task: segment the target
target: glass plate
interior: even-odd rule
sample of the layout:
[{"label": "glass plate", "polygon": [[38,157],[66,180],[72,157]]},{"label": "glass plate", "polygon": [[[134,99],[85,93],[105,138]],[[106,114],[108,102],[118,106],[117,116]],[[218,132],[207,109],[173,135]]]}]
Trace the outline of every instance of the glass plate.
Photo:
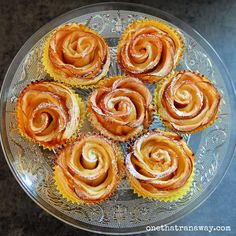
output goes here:
[{"label": "glass plate", "polygon": [[[2,147],[7,161],[14,175],[27,194],[41,207],[59,219],[76,227],[95,232],[118,234],[119,233],[135,233],[145,231],[146,225],[155,225],[168,224],[175,221],[198,206],[211,194],[225,174],[232,158],[236,141],[236,126],[231,124],[236,116],[235,93],[229,75],[220,59],[207,41],[189,26],[172,16],[160,10],[139,5],[115,3],[105,3],[85,7],[71,11],[57,18],[41,28],[25,43],[14,59],[7,73],[2,87],[0,116],[1,120],[1,135]],[[215,124],[203,131],[193,135],[184,136],[196,156],[196,176],[190,191],[184,198],[175,202],[167,203],[140,198],[132,192],[124,176],[115,194],[107,201],[100,205],[91,206],[72,204],[64,200],[56,189],[52,177],[52,170],[54,153],[43,149],[18,134],[15,109],[18,94],[26,85],[32,81],[48,78],[41,63],[42,47],[50,31],[61,24],[68,22],[81,22],[96,30],[105,37],[111,49],[112,59],[109,75],[120,74],[121,72],[116,60],[116,45],[125,27],[135,19],[151,18],[168,22],[182,34],[185,42],[186,49],[183,57],[177,68],[181,70],[185,69],[198,71],[208,77],[217,87],[222,95],[222,99],[219,116]],[[150,128],[164,128],[156,115],[154,121]],[[76,90],[84,100],[92,90],[78,90]],[[92,131],[90,125],[86,121],[82,132]],[[122,143],[121,147],[125,156],[127,143]],[[152,93],[156,85],[148,85]]]}]

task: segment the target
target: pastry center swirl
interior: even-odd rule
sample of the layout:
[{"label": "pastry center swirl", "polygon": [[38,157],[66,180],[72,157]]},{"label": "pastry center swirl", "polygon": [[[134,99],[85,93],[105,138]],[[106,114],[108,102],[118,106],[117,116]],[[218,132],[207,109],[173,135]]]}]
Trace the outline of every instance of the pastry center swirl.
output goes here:
[{"label": "pastry center swirl", "polygon": [[71,24],[73,25],[67,25],[63,27],[58,29],[50,39],[49,50],[49,57],[52,64],[56,68],[61,71],[65,74],[70,77],[76,77],[81,78],[92,79],[99,74],[100,74],[103,69],[104,64],[106,64],[108,58],[109,50],[103,38],[82,25]]},{"label": "pastry center swirl", "polygon": [[182,131],[191,131],[208,124],[213,121],[218,111],[219,104],[220,100],[220,95],[216,89],[210,81],[198,75],[191,72],[180,72],[172,79],[170,79],[163,83],[162,87],[160,89],[159,94],[157,99],[160,101],[158,106],[159,112],[163,120],[169,121],[172,126],[177,130]]},{"label": "pastry center swirl", "polygon": [[123,40],[118,53],[118,57],[121,67],[125,69],[129,74],[143,78],[145,76],[152,76],[163,77],[170,73],[174,66],[175,62],[176,46],[174,41],[169,34],[153,26],[143,25],[145,26],[140,26],[130,31]]},{"label": "pastry center swirl", "polygon": [[133,148],[132,152],[129,153],[126,159],[126,167],[132,177],[130,178],[135,178],[135,182],[139,182],[140,188],[152,194],[156,194],[158,191],[171,190],[177,189],[183,186],[191,175],[193,166],[193,154],[179,135],[174,134],[161,132],[157,131],[154,131],[149,134],[143,136],[136,141]]},{"label": "pastry center swirl", "polygon": [[97,121],[101,126],[107,130],[113,135],[125,136],[130,134],[134,131],[148,126],[150,122],[152,114],[152,107],[151,103],[152,97],[149,91],[142,82],[137,79],[133,78],[119,78],[110,85],[99,88],[93,92],[90,98],[90,105],[93,113],[96,117]]},{"label": "pastry center swirl", "polygon": [[80,118],[80,110],[75,96],[71,90],[65,86],[61,84],[54,82],[37,82],[28,86],[22,93],[18,101],[19,107],[18,105],[19,113],[18,111],[20,125],[29,137],[39,142],[47,143],[51,145],[59,143],[69,138],[73,135],[77,128]]},{"label": "pastry center swirl", "polygon": [[111,143],[104,139],[97,136],[87,136],[78,140],[71,145],[66,147],[59,155],[56,161],[58,165],[63,171],[65,179],[61,181],[67,182],[74,193],[81,199],[87,201],[92,201],[101,200],[106,197],[110,194],[112,189],[116,187],[119,169],[116,150]]}]

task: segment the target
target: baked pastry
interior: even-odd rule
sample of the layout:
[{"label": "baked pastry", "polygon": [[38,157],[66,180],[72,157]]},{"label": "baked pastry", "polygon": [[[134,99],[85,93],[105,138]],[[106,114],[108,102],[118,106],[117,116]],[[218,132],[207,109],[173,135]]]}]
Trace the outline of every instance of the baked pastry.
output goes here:
[{"label": "baked pastry", "polygon": [[53,149],[59,146],[74,138],[76,134],[79,130],[82,124],[84,115],[84,106],[80,98],[73,91],[73,90],[60,83],[49,81],[39,81],[30,83],[20,94],[17,103],[17,117],[19,130],[22,135],[32,141],[41,145],[45,148]]},{"label": "baked pastry", "polygon": [[93,30],[84,25],[77,23],[72,23],[59,27],[51,34],[44,47],[43,59],[43,63],[47,72],[48,72],[53,79],[70,85],[79,87],[86,86],[90,86],[94,85],[106,75],[109,69],[110,63],[110,55],[109,48],[103,37]]},{"label": "baked pastry", "polygon": [[127,176],[131,186],[138,195],[144,197],[166,201],[170,201],[177,200],[185,195],[189,190],[193,179],[194,171],[194,155],[183,139],[175,133],[166,132],[159,130],[155,130],[142,136],[136,140],[125,160],[125,168]]},{"label": "baked pastry", "polygon": [[82,136],[62,149],[58,154],[56,158],[56,162],[54,170],[54,177],[57,188],[64,198],[73,202],[82,203],[82,202],[92,204],[101,202],[109,198],[116,188],[121,176],[122,168],[122,162],[121,153],[116,145],[102,136],[91,134],[93,135]]},{"label": "baked pastry", "polygon": [[165,80],[157,87],[155,95],[155,104],[158,114],[160,118],[167,127],[176,131],[186,133],[194,133],[203,129],[214,123],[219,109],[220,99],[220,95],[215,87],[207,78],[202,75],[198,74],[194,72],[186,71],[179,71],[174,74],[172,78],[169,78]]},{"label": "baked pastry", "polygon": [[91,95],[88,102],[88,115],[93,127],[109,138],[118,141],[125,141],[129,140],[136,135],[139,134],[149,127],[153,119],[153,107],[151,103],[152,99],[152,96],[147,87],[138,79],[129,77],[115,76],[103,82]]},{"label": "baked pastry", "polygon": [[178,63],[183,53],[184,44],[180,34],[170,26],[163,22],[152,20],[139,20],[130,24],[124,32],[117,47],[117,55],[119,64],[122,70],[127,74],[138,78],[145,82],[156,82],[167,76],[175,67]]}]

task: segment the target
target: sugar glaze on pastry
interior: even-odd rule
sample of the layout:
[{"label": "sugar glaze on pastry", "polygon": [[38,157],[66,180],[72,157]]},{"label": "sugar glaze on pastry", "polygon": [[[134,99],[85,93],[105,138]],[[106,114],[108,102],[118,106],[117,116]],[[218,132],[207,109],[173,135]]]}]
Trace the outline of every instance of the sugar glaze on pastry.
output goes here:
[{"label": "sugar glaze on pastry", "polygon": [[171,72],[179,61],[182,55],[183,51],[183,42],[179,33],[170,26],[163,22],[152,20],[139,20],[130,24],[127,28],[123,34],[117,47],[117,55],[119,64],[125,73],[135,77],[137,77],[146,82],[156,82],[160,80]]},{"label": "sugar glaze on pastry", "polygon": [[106,75],[109,69],[110,61],[110,55],[109,48],[103,37],[93,30],[83,24],[73,23],[62,26],[55,30],[46,43],[44,48],[43,63],[47,72],[51,75],[53,79],[57,80],[64,83],[75,86],[85,86],[94,85]]},{"label": "sugar glaze on pastry", "polygon": [[194,164],[194,157],[192,152],[185,142],[181,137],[174,133],[161,131],[162,130],[154,130],[138,138],[132,146],[130,151],[125,160],[125,167],[128,179],[134,191],[143,197],[145,197],[162,200],[175,200],[183,196],[189,189],[191,182]]},{"label": "sugar glaze on pastry", "polygon": [[139,134],[149,127],[153,119],[153,115],[152,96],[150,92],[143,82],[135,78],[122,76],[115,76],[103,82],[100,87],[93,92],[89,98],[88,105],[88,112],[89,118],[94,128],[100,131],[101,133],[110,138],[117,141],[125,141],[129,140],[136,135]]},{"label": "sugar glaze on pastry", "polygon": [[38,81],[30,84],[22,91],[18,98],[17,105],[17,114],[18,126],[21,134],[31,140],[47,148],[53,148],[64,143],[73,137],[78,130],[83,120],[83,105],[79,97],[71,89],[60,83],[49,81]]},{"label": "sugar glaze on pastry", "polygon": [[56,158],[56,162],[54,174],[54,178],[58,189],[63,196],[70,201],[79,203],[83,202],[91,204],[98,203],[105,200],[110,197],[115,190],[120,179],[122,168],[121,154],[118,147],[106,138],[96,134],[89,134],[85,136],[81,136],[76,140],[65,147],[59,152]]},{"label": "sugar glaze on pastry", "polygon": [[182,132],[193,133],[201,130],[207,127],[212,124],[215,120],[219,109],[220,101],[220,94],[216,88],[207,78],[202,75],[189,71],[180,71],[176,72],[174,76],[163,81],[157,88],[155,96],[155,100],[157,112],[164,124],[168,127],[177,131]]}]

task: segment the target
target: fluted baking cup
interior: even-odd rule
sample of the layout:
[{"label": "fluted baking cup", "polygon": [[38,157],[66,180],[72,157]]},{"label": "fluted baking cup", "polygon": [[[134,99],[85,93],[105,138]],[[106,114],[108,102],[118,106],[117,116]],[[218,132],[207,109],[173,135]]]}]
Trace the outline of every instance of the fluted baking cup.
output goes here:
[{"label": "fluted baking cup", "polygon": [[[101,35],[100,35],[95,31],[84,25],[75,23],[71,23],[71,24],[64,25],[59,27],[55,30],[53,32],[47,39],[44,46],[43,50],[43,54],[42,61],[45,69],[48,74],[55,80],[59,82],[63,83],[67,85],[76,87],[81,88],[91,88],[96,87],[98,82],[104,78],[108,72],[110,65],[110,52],[108,47],[105,41]],[[102,39],[107,47],[107,59],[105,65],[103,65],[102,72],[96,76],[92,79],[87,79],[80,77],[73,77],[67,76],[61,71],[59,74],[58,70],[60,69],[55,69],[55,68],[52,64],[49,57],[49,48],[51,37],[59,30],[66,26],[74,26],[72,25],[78,26],[78,25],[87,32],[90,32],[96,35]]]},{"label": "fluted baking cup", "polygon": [[64,172],[68,171],[67,169],[63,169],[60,165],[56,164],[54,168],[54,178],[57,189],[62,196],[62,197],[71,202],[79,204],[83,203],[88,204],[97,204],[102,202],[106,200],[111,197],[111,196],[115,191],[120,181],[122,174],[123,169],[122,156],[121,152],[118,146],[110,140],[100,135],[96,134],[91,134],[89,133],[85,135],[82,135],[76,140],[72,143],[67,145],[57,153],[57,159],[65,149],[69,147],[73,147],[74,146],[76,142],[80,142],[84,139],[91,137],[101,139],[108,143],[111,147],[116,155],[114,159],[111,163],[113,169],[115,163],[112,162],[115,160],[116,162],[116,167],[114,168],[117,168],[116,173],[113,177],[115,182],[107,194],[99,199],[82,199],[80,198],[69,184],[71,185],[71,181],[68,180]]},{"label": "fluted baking cup", "polygon": [[[152,83],[160,81],[163,77],[163,76],[159,76],[151,75],[151,72],[149,71],[142,73],[133,73],[127,69],[125,67],[121,61],[120,58],[121,51],[122,47],[126,44],[127,40],[130,36],[130,33],[136,29],[139,28],[147,26],[153,26],[167,33],[174,42],[175,44],[175,54],[174,58],[173,67],[169,74],[171,74],[179,62],[182,57],[184,50],[184,43],[182,37],[179,32],[178,32],[172,27],[164,22],[151,19],[144,19],[142,20],[138,20],[133,22],[126,28],[119,41],[117,48],[117,55],[119,64],[122,69],[125,73],[139,78],[143,81],[148,83]],[[166,77],[169,75],[165,75],[164,77]]]},{"label": "fluted baking cup", "polygon": [[[174,79],[178,74],[182,74],[188,72],[190,72],[195,75],[202,78],[202,81],[205,83],[210,83],[214,88],[217,92],[217,90],[215,87],[208,78],[203,75],[198,73],[194,71],[190,71],[185,70],[181,71],[174,71],[171,77],[167,77],[165,78],[158,84],[154,93],[153,103],[154,105],[154,109],[156,112],[159,118],[166,127],[177,132],[185,134],[192,134],[200,131],[207,128],[213,124],[217,118],[218,116],[219,109],[219,103],[218,105],[217,111],[215,112],[213,117],[211,121],[206,123],[207,124],[202,124],[198,127],[192,130],[186,131],[178,129],[175,128],[174,124],[173,124],[167,119],[166,119],[162,116],[163,110],[164,109],[161,101],[159,98],[160,91],[164,85]],[[219,102],[220,103],[220,95],[218,94],[216,98],[217,100],[218,98]]]},{"label": "fluted baking cup", "polygon": [[36,81],[31,83],[27,85],[23,91],[20,94],[17,101],[16,112],[18,124],[18,128],[19,132],[22,136],[35,143],[36,143],[41,146],[45,149],[56,149],[69,142],[75,139],[81,128],[84,121],[85,113],[85,106],[82,100],[72,89],[67,87],[75,97],[79,108],[79,120],[78,125],[70,138],[62,140],[60,140],[54,144],[49,144],[49,142],[41,142],[30,136],[25,132],[24,124],[22,122],[21,118],[22,114],[21,107],[21,102],[26,90],[31,86],[35,84],[41,83],[43,82],[54,83],[56,82],[44,80],[42,81]]}]

